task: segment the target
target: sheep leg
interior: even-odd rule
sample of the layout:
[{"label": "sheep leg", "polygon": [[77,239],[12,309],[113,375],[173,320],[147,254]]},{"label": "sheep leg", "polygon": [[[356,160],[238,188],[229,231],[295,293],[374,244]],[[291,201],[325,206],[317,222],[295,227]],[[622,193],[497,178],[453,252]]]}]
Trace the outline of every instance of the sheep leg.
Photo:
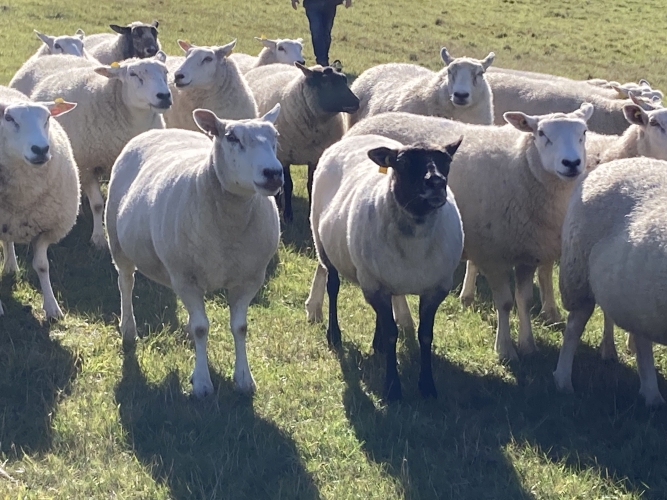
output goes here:
[{"label": "sheep leg", "polygon": [[137,333],[136,321],[134,316],[132,296],[135,280],[134,274],[135,270],[134,264],[126,259],[114,254],[114,259],[118,272],[118,286],[120,294],[121,308],[120,330],[122,335],[122,341],[124,350],[129,350],[134,345]]},{"label": "sheep leg", "polygon": [[495,350],[500,360],[517,360],[518,356],[512,342],[510,334],[510,322],[509,317],[513,304],[513,299],[510,287],[509,278],[505,273],[499,273],[497,274],[486,274],[486,276],[492,291],[494,303],[497,311],[497,329],[495,341]]},{"label": "sheep leg", "polygon": [[640,381],[640,395],[644,397],[647,407],[658,407],[664,405],[665,401],[659,392],[653,354],[653,344],[651,340],[643,336],[633,335],[635,343],[636,349],[637,364]]},{"label": "sheep leg", "polygon": [[230,327],[233,335],[235,347],[235,366],[233,379],[237,391],[244,394],[251,394],[255,392],[256,388],[256,384],[253,377],[248,363],[246,346],[247,332],[247,313],[250,303],[256,292],[250,292],[246,290],[230,290],[229,294],[230,312]]},{"label": "sheep leg", "polygon": [[309,295],[306,301],[305,306],[307,315],[307,319],[309,323],[320,322],[323,320],[323,314],[322,310],[327,278],[327,269],[319,263],[318,264],[314,274]]},{"label": "sheep leg", "polygon": [[562,323],[563,319],[556,304],[553,283],[553,263],[545,263],[537,268],[538,281],[542,306],[540,313],[540,317],[548,324]]},{"label": "sheep leg", "polygon": [[2,274],[5,275],[16,273],[18,269],[17,260],[15,250],[14,243],[10,241],[2,241],[2,246],[4,258],[4,263],[3,267]]},{"label": "sheep leg", "polygon": [[571,311],[568,316],[566,328],[563,337],[563,343],[560,350],[559,357],[556,369],[553,373],[555,383],[558,390],[562,392],[573,392],[572,380],[571,379],[574,356],[584,329],[593,312],[595,305],[595,301],[587,301],[578,309]]},{"label": "sheep leg", "polygon": [[400,400],[402,396],[401,386],[397,368],[397,358],[396,353],[398,334],[398,329],[393,317],[391,298],[391,294],[380,290],[373,291],[363,290],[363,293],[366,300],[373,308],[377,317],[378,326],[386,347],[386,374],[384,392],[385,399],[390,402]]},{"label": "sheep leg", "polygon": [[626,343],[626,348],[631,354],[635,354],[636,352],[636,347],[635,338],[634,334],[630,333],[627,334]]},{"label": "sheep leg", "polygon": [[603,334],[599,349],[601,357],[604,360],[618,361],[618,356],[614,341],[614,323],[610,316],[603,312],[604,321]]},{"label": "sheep leg", "polygon": [[340,285],[340,281],[338,272],[331,264],[327,269],[327,281],[326,285],[329,302],[329,308],[328,325],[326,335],[329,346],[340,347],[341,343],[341,334],[338,322],[337,311],[337,301]]},{"label": "sheep leg", "polygon": [[518,350],[523,354],[530,354],[536,350],[531,324],[530,311],[530,306],[533,294],[533,279],[536,267],[534,266],[518,265],[515,269],[515,277],[516,281],[515,294],[519,324]]},{"label": "sheep leg", "polygon": [[59,318],[64,316],[55,298],[50,281],[49,268],[49,264],[47,254],[47,250],[50,243],[47,239],[40,235],[33,241],[34,255],[32,265],[38,275],[40,285],[43,295],[43,307],[47,318]]},{"label": "sheep leg", "polygon": [[474,299],[476,280],[478,273],[478,268],[472,261],[468,260],[466,263],[466,271],[461,291],[459,298],[462,304],[467,307],[472,305]]},{"label": "sheep leg", "polygon": [[311,210],[312,202],[312,190],[314,175],[316,169],[317,163],[310,163],[310,161],[307,165],[307,181],[308,201],[309,215]]},{"label": "sheep leg", "polygon": [[439,306],[448,294],[448,290],[438,290],[431,294],[420,296],[418,337],[420,348],[421,366],[418,386],[422,396],[426,398],[430,396],[437,398],[437,392],[434,382],[432,372],[432,351],[433,327],[436,313]]},{"label": "sheep leg", "polygon": [[290,169],[290,165],[283,165],[284,175],[284,184],[283,188],[284,200],[284,208],[283,217],[286,222],[290,222],[293,220],[292,203],[293,183]]},{"label": "sheep leg", "polygon": [[207,357],[207,339],[209,327],[209,322],[205,312],[204,301],[204,295],[202,291],[190,285],[179,285],[174,282],[174,290],[182,301],[188,313],[188,323],[187,327],[190,334],[194,340],[195,348],[195,366],[191,378],[191,382],[193,386],[193,393],[196,397],[201,398],[213,393],[213,385],[210,376]]},{"label": "sheep leg", "polygon": [[106,248],[107,244],[104,233],[103,224],[104,201],[98,180],[94,178],[84,185],[84,189],[93,215],[93,230],[91,238],[91,242],[97,247],[101,249]]},{"label": "sheep leg", "polygon": [[386,354],[387,350],[386,342],[384,336],[382,332],[382,327],[379,316],[376,313],[376,317],[374,335],[372,345],[375,353],[380,354]]},{"label": "sheep leg", "polygon": [[392,300],[393,316],[397,324],[400,328],[414,332],[414,325],[408,304],[405,296],[392,296]]}]

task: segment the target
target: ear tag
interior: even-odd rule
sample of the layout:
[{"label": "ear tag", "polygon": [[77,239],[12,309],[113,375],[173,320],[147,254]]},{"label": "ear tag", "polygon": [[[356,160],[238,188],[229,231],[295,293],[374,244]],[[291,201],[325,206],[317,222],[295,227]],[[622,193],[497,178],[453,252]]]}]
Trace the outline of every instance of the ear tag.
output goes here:
[{"label": "ear tag", "polygon": [[387,174],[388,170],[388,167],[386,166],[380,166],[378,170],[379,173],[383,174]]},{"label": "ear tag", "polygon": [[66,101],[61,97],[57,97],[59,98],[54,99],[54,102],[58,104],[64,103]]},{"label": "ear tag", "polygon": [[635,113],[634,117],[638,120],[641,119],[641,113],[638,109]]},{"label": "ear tag", "polygon": [[119,68],[120,66],[120,64],[116,61],[115,61],[110,64],[110,67],[115,68]]}]

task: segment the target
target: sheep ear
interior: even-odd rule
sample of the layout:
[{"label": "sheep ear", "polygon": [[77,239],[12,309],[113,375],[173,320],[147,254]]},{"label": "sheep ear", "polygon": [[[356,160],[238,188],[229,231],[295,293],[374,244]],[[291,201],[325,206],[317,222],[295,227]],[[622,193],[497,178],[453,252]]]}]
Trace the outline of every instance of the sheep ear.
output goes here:
[{"label": "sheep ear", "polygon": [[455,154],[462,142],[464,137],[462,134],[459,139],[456,141],[445,146],[445,150],[449,155],[451,158]]},{"label": "sheep ear", "polygon": [[187,41],[178,39],[177,42],[180,48],[185,52],[186,52],[195,46]]},{"label": "sheep ear", "polygon": [[107,78],[118,78],[122,69],[121,67],[117,66],[116,67],[112,66],[100,66],[93,69],[98,74]]},{"label": "sheep ear", "polygon": [[294,40],[300,44],[304,43],[303,42],[303,38],[296,38],[298,39]]},{"label": "sheep ear", "polygon": [[161,50],[155,54],[154,58],[159,61],[165,64],[167,56],[165,52]]},{"label": "sheep ear", "polygon": [[217,57],[221,59],[229,56],[232,52],[236,44],[237,40],[235,38],[233,41],[227,44],[222,46],[216,47],[215,52],[217,56]]},{"label": "sheep ear", "polygon": [[506,122],[510,124],[519,130],[523,132],[532,133],[537,129],[537,119],[524,113],[520,112],[506,112],[503,116]]},{"label": "sheep ear", "polygon": [[314,71],[313,71],[304,65],[298,62],[294,62],[294,66],[295,66],[301,70],[303,74],[307,77],[311,77],[314,73]]},{"label": "sheep ear", "polygon": [[131,32],[131,27],[127,26],[121,26],[113,24],[112,24],[108,26],[114,31],[119,34],[123,35],[124,34],[130,34]]},{"label": "sheep ear", "polygon": [[274,123],[279,115],[280,111],[281,108],[280,103],[276,103],[274,107],[264,115],[261,119],[269,122]]},{"label": "sheep ear", "polygon": [[36,104],[44,105],[50,112],[50,116],[55,117],[64,114],[70,111],[76,107],[77,103],[70,102],[62,100],[61,98],[54,101],[37,102]]},{"label": "sheep ear", "polygon": [[645,86],[650,88],[650,83],[645,79],[640,79],[638,83],[641,86]]},{"label": "sheep ear", "polygon": [[215,114],[209,110],[200,108],[193,111],[193,118],[198,127],[207,134],[211,136],[219,137],[221,126],[224,129],[221,122]]},{"label": "sheep ear", "polygon": [[53,49],[53,45],[55,38],[56,37],[49,36],[41,33],[36,30],[34,30],[35,33],[38,38],[51,49]]},{"label": "sheep ear", "polygon": [[657,102],[654,103],[653,99],[649,100],[648,98],[638,95],[634,92],[630,90],[629,96],[634,104],[640,107],[645,111],[649,111],[653,110],[657,108]]},{"label": "sheep ear", "polygon": [[159,25],[159,22],[157,20],[153,20],[152,24],[151,22],[151,26],[152,26],[157,29]]},{"label": "sheep ear", "polygon": [[447,66],[455,59],[450,56],[450,55],[447,50],[446,47],[442,47],[440,53],[441,58],[446,66]]},{"label": "sheep ear", "polygon": [[627,104],[623,106],[623,113],[625,118],[630,124],[642,126],[646,126],[648,123],[648,116],[644,110],[639,106],[635,104]]},{"label": "sheep ear", "polygon": [[629,89],[626,88],[620,85],[615,85],[616,82],[612,82],[612,86],[611,84],[612,89],[616,91],[621,98],[628,98],[629,93]]},{"label": "sheep ear", "polygon": [[78,28],[74,35],[75,37],[76,35],[79,39],[83,40],[84,36],[85,38],[85,33],[82,29]]},{"label": "sheep ear", "polygon": [[277,42],[274,40],[272,40],[264,38],[260,38],[254,37],[264,45],[264,47],[274,50],[277,46]]},{"label": "sheep ear", "polygon": [[398,150],[385,147],[379,147],[369,150],[367,153],[368,157],[375,163],[381,167],[394,167],[398,154]]},{"label": "sheep ear", "polygon": [[484,69],[485,72],[488,68],[493,62],[495,58],[495,54],[494,52],[490,52],[485,59],[481,61],[481,63]]},{"label": "sheep ear", "polygon": [[593,114],[594,110],[594,106],[587,102],[581,104],[580,108],[572,113],[576,116],[582,119],[587,122]]}]

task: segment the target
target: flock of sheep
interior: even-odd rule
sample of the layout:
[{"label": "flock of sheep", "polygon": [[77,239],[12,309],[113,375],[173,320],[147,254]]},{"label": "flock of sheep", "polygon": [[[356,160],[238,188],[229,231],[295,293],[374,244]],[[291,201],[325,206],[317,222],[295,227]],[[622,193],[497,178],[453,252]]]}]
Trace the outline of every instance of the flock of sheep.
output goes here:
[{"label": "flock of sheep", "polygon": [[[306,305],[308,321],[321,321],[325,290],[329,300],[327,339],[333,346],[341,343],[336,304],[341,275],[358,285],[377,315],[373,348],[386,355],[385,398],[395,400],[402,396],[396,361],[398,327],[415,328],[404,295],[419,294],[420,392],[425,396],[437,396],[431,369],[431,348],[436,310],[453,287],[453,272],[462,258],[468,263],[460,301],[471,304],[478,271],[489,281],[498,318],[495,348],[501,360],[518,358],[510,334],[510,312],[516,300],[519,322],[518,351],[530,354],[535,348],[529,312],[536,269],[546,320],[561,321],[552,286],[553,264],[560,259],[560,290],[569,316],[555,376],[557,388],[570,392],[574,351],[596,303],[605,315],[601,353],[604,358],[617,358],[613,337],[614,323],[628,331],[636,354],[642,394],[649,406],[661,405],[651,343],[667,343],[667,215],[660,201],[667,199],[667,119],[661,93],[644,80],[622,85],[604,80],[578,81],[556,76],[493,67],[494,53],[481,60],[441,53],[445,68],[437,72],[412,64],[383,64],[364,71],[350,87],[340,68],[304,65],[301,40],[256,39],[264,46],[257,57],[232,53],[236,41],[220,46],[198,46],[179,40],[184,56],[168,56],[159,48],[157,22],[111,26],[113,33],[53,37],[37,33],[43,44],[0,92],[0,222],[5,274],[17,270],[14,242],[34,244],[33,266],[39,278],[47,318],[63,316],[50,285],[47,246],[62,239],[76,223],[82,188],[94,216],[92,244],[109,248],[118,273],[123,343],[129,348],[137,336],[132,300],[135,269],[177,292],[189,315],[188,330],[195,342],[194,395],[203,397],[213,391],[205,350],[209,325],[204,306],[204,292],[227,288],[236,354],[234,380],[240,392],[256,390],[246,355],[247,309],[262,284],[280,238],[279,204],[286,222],[292,221],[290,164],[308,164],[310,223],[319,261]],[[107,208],[98,181],[109,178]],[[512,270],[517,280],[513,298],[509,282]]]}]

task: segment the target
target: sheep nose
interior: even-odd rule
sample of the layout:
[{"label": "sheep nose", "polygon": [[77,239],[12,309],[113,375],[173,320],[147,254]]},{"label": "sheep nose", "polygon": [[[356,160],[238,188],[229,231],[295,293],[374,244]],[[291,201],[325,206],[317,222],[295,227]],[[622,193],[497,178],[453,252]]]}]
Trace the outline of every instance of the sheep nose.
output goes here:
[{"label": "sheep nose", "polygon": [[267,180],[272,180],[281,177],[283,173],[282,169],[274,169],[267,168],[263,169],[262,174]]},{"label": "sheep nose", "polygon": [[426,183],[427,187],[434,189],[441,189],[446,186],[446,178],[436,175],[430,175],[432,176],[426,178]]},{"label": "sheep nose", "polygon": [[184,74],[180,73],[176,73],[174,77],[175,81],[178,82],[180,80],[184,79]]},{"label": "sheep nose", "polygon": [[563,158],[562,163],[565,167],[572,169],[577,168],[581,164],[581,160],[579,159],[573,161],[565,159],[564,160]]},{"label": "sheep nose", "polygon": [[466,99],[468,98],[470,94],[467,92],[454,92],[454,96],[459,99]]},{"label": "sheep nose", "polygon": [[151,56],[155,55],[157,52],[157,48],[152,46],[146,49],[147,54]]},{"label": "sheep nose", "polygon": [[31,151],[36,155],[41,156],[46,156],[50,148],[48,145],[43,147],[39,147],[39,146],[34,145],[31,147]]},{"label": "sheep nose", "polygon": [[156,95],[158,99],[163,100],[167,100],[171,99],[171,95],[168,91],[167,93],[157,93]]}]

